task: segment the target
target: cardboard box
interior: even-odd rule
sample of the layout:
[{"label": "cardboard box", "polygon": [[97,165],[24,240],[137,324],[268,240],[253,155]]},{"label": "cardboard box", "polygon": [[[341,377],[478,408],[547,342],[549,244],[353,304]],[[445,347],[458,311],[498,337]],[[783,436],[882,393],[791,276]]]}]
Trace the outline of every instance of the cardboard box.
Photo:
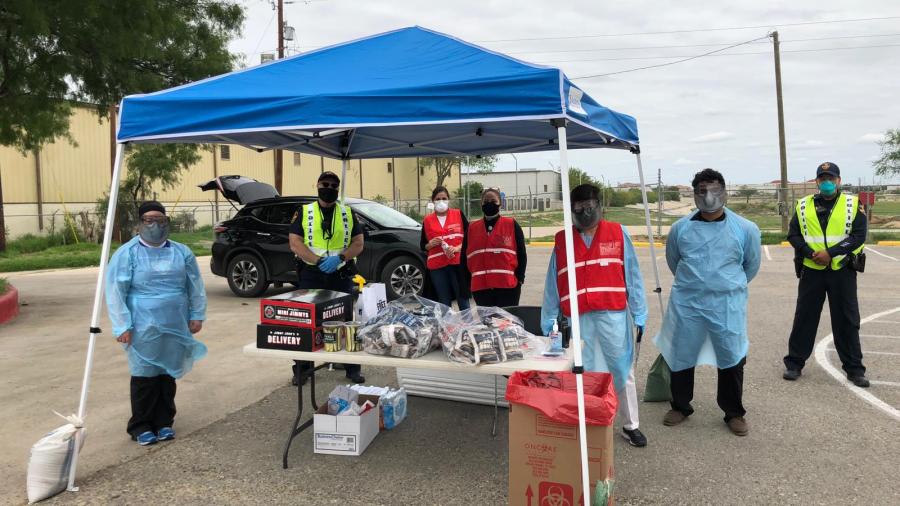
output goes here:
[{"label": "cardboard box", "polygon": [[378,396],[359,395],[359,403],[361,404],[370,399],[376,406],[360,416],[335,416],[327,414],[327,403],[322,404],[314,416],[313,432],[314,453],[337,455],[347,455],[358,456],[362,454],[379,432],[379,415]]},{"label": "cardboard box", "polygon": [[260,323],[274,325],[281,325],[305,328],[319,328],[324,321],[348,321],[352,319],[352,296],[348,294],[329,290],[308,289],[289,292],[260,300]]},{"label": "cardboard box", "polygon": [[589,505],[597,481],[606,479],[613,475],[613,427],[587,425],[587,440],[591,490],[588,500],[583,500],[582,491],[580,449],[578,426],[558,423],[537,410],[523,405],[515,404],[510,406],[509,423],[509,497],[508,504],[525,506],[550,504]]},{"label": "cardboard box", "polygon": [[311,352],[318,351],[324,347],[324,341],[321,328],[303,328],[280,325],[257,324],[257,348],[276,349],[281,350]]}]

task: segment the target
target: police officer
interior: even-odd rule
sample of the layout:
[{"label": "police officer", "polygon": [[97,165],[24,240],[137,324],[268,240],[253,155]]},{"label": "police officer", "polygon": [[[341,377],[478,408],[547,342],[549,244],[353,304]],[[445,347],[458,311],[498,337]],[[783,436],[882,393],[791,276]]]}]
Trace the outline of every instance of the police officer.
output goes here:
[{"label": "police officer", "polygon": [[858,387],[868,387],[870,383],[865,374],[859,337],[860,320],[857,293],[857,269],[859,265],[867,233],[866,215],[859,211],[859,197],[840,192],[841,177],[839,167],[830,161],[817,166],[816,180],[819,191],[817,195],[804,197],[797,202],[796,211],[790,223],[788,240],[795,249],[795,257],[803,262],[798,272],[799,280],[798,296],[793,325],[788,344],[789,352],[784,358],[785,370],[782,378],[792,381],[797,380],[812,351],[824,301],[827,293],[835,347],[849,380]]},{"label": "police officer", "polygon": [[[352,294],[352,278],[355,273],[351,262],[363,251],[364,239],[361,227],[353,218],[350,207],[338,201],[340,180],[334,172],[326,171],[319,176],[317,183],[317,201],[305,205],[296,212],[291,224],[289,237],[290,247],[298,260],[299,289],[326,289]],[[346,376],[355,383],[365,383],[360,366],[347,364],[345,368]],[[312,367],[312,362],[302,362],[302,370]],[[298,381],[298,369],[294,365],[294,384]]]}]

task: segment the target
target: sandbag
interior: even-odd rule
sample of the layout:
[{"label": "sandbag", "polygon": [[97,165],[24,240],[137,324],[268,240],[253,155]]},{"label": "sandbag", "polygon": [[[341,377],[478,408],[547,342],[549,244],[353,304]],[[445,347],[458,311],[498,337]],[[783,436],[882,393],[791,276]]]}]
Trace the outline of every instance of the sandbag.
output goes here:
[{"label": "sandbag", "polygon": [[81,445],[84,441],[84,431],[82,422],[75,414],[65,418],[71,422],[59,427],[46,435],[33,445],[31,449],[26,481],[27,495],[30,504],[49,498],[65,490],[68,484],[69,473],[75,452],[76,433],[80,428],[82,432]]},{"label": "sandbag", "polygon": [[671,372],[662,354],[660,354],[653,363],[648,373],[643,400],[645,402],[658,402],[671,401]]}]

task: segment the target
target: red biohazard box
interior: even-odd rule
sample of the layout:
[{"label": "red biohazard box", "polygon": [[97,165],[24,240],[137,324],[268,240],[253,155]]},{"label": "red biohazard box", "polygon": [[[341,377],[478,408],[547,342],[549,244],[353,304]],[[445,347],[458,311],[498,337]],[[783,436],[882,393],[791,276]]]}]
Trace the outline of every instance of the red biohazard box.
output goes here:
[{"label": "red biohazard box", "polygon": [[[613,478],[613,420],[618,406],[610,375],[603,373],[585,373],[585,391],[587,427],[587,440],[590,492],[586,499],[582,494],[582,482],[579,429],[577,422],[577,398],[574,392],[574,376],[570,373],[542,373],[532,371],[515,373],[510,379],[506,397],[510,404],[509,421],[509,492],[508,504],[518,506],[554,504],[591,505],[597,482]],[[614,504],[611,496],[608,504]],[[602,374],[606,377],[591,376]]]},{"label": "red biohazard box", "polygon": [[352,296],[346,293],[319,289],[301,289],[260,300],[260,323],[270,325],[280,325],[312,329],[317,329],[326,321],[347,321],[351,319],[352,313]]}]

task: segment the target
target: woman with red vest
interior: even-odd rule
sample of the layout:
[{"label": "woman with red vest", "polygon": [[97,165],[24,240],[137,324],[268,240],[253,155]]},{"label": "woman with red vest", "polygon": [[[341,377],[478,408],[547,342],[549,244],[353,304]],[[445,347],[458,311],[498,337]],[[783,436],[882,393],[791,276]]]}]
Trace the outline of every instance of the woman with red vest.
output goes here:
[{"label": "woman with red vest", "polygon": [[421,247],[427,254],[427,268],[437,297],[437,301],[448,306],[452,305],[453,299],[457,301],[459,311],[470,308],[468,291],[462,275],[464,258],[462,252],[465,247],[465,232],[468,226],[468,222],[460,210],[449,208],[449,191],[443,186],[438,186],[433,190],[431,198],[435,211],[425,217],[420,241]]},{"label": "woman with red vest", "polygon": [[466,253],[468,270],[471,277],[471,291],[478,306],[489,306],[508,307],[518,305],[524,280],[527,261],[524,235],[520,226],[513,218],[500,216],[500,193],[498,189],[490,188],[482,193],[482,208],[484,218],[471,223],[468,228]]},{"label": "woman with red vest", "polygon": [[[637,394],[634,381],[632,332],[635,325],[642,332],[647,320],[647,308],[642,278],[635,251],[626,229],[618,223],[601,220],[598,187],[584,183],[571,191],[574,254],[583,364],[586,371],[610,372],[614,380],[619,400],[619,415],[623,420],[623,435],[630,445],[642,447],[648,443],[639,429]],[[560,231],[556,236],[546,279],[541,319],[543,333],[548,336],[561,311],[567,318],[571,317],[567,256],[564,231]]]}]

